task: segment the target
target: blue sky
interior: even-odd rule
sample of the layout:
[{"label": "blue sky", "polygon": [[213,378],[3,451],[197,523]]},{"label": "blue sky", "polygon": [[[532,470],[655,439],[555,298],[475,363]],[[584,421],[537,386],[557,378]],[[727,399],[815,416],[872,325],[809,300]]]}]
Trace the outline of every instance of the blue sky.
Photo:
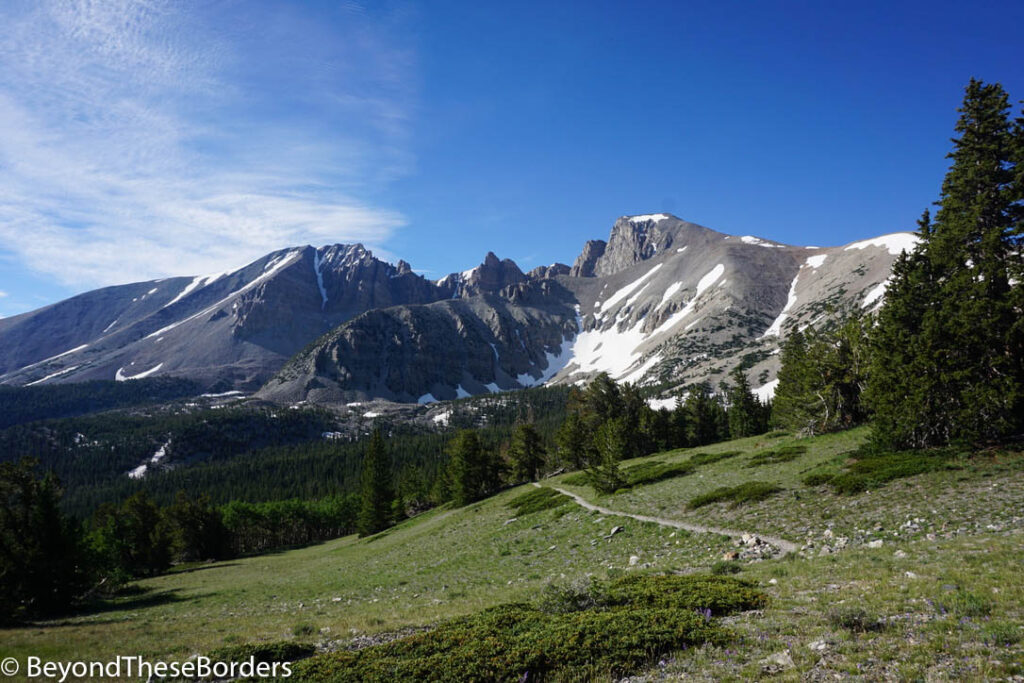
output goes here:
[{"label": "blue sky", "polygon": [[604,238],[619,215],[667,211],[726,233],[755,235],[796,244],[836,244],[913,227],[918,214],[937,197],[963,86],[971,76],[1003,83],[1015,101],[1024,98],[1023,4],[914,2],[519,2],[241,2],[14,0],[0,4],[0,315],[13,315],[101,285],[235,268],[271,250],[298,244],[361,241],[387,259],[403,258],[432,278],[477,264],[488,249],[528,267],[573,259],[586,239]]}]

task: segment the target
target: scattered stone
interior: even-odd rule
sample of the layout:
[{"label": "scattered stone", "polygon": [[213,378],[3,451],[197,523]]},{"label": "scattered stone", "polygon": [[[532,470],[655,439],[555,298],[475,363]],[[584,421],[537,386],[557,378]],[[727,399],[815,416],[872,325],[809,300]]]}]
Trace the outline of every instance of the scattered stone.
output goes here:
[{"label": "scattered stone", "polygon": [[833,533],[831,529],[827,529],[822,534],[823,538],[828,539],[834,538],[833,537]]},{"label": "scattered stone", "polygon": [[769,675],[776,674],[793,667],[794,663],[789,650],[785,650],[771,655],[760,661],[762,668],[762,673]]},{"label": "scattered stone", "polygon": [[775,578],[773,578],[768,581],[769,585],[776,585],[778,584],[778,580]]},{"label": "scattered stone", "polygon": [[808,644],[808,648],[813,651],[821,653],[827,651],[829,648],[829,644],[824,640],[816,640]]},{"label": "scattered stone", "polygon": [[614,526],[611,530],[604,538],[610,538],[620,532],[624,531],[624,527],[618,526]]},{"label": "scattered stone", "polygon": [[907,557],[907,553],[905,551],[901,550],[896,550],[894,553],[894,557],[900,559],[906,558]]},{"label": "scattered stone", "polygon": [[914,579],[919,578],[917,574],[911,571],[906,571],[904,574],[905,577],[909,579]]},{"label": "scattered stone", "polygon": [[869,542],[865,545],[869,548],[875,549],[880,548],[884,545],[884,541],[882,539],[878,539]]},{"label": "scattered stone", "polygon": [[640,560],[639,556],[635,555],[631,555],[629,559],[629,566],[633,566],[637,565],[640,561]]},{"label": "scattered stone", "polygon": [[723,554],[722,559],[724,561],[733,561],[738,559],[739,553],[735,551],[731,551]]},{"label": "scattered stone", "polygon": [[506,526],[519,520],[518,519],[514,517],[504,522],[503,526]]}]

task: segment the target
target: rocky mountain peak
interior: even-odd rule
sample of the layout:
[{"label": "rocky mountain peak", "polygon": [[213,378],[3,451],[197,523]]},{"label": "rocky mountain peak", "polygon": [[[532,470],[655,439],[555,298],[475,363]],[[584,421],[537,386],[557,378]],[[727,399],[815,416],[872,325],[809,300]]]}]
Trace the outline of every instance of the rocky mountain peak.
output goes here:
[{"label": "rocky mountain peak", "polygon": [[588,240],[585,244],[583,250],[576,260],[570,272],[570,276],[575,277],[594,277],[595,273],[594,271],[597,260],[604,255],[607,244],[604,240]]}]

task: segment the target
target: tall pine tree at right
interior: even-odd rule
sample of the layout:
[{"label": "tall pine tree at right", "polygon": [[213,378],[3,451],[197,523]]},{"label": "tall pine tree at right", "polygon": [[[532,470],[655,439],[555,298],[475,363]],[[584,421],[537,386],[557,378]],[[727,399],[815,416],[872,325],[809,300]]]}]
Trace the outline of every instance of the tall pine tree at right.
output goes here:
[{"label": "tall pine tree at right", "polygon": [[1024,378],[1021,371],[1020,285],[1013,279],[1020,266],[1021,172],[1019,168],[1020,128],[1010,124],[1008,95],[999,84],[988,84],[972,79],[967,88],[956,129],[950,167],[944,181],[934,222],[926,214],[920,223],[918,248],[898,259],[873,338],[873,360],[867,397],[875,416],[875,438],[882,446],[919,448],[955,443],[983,443],[997,441],[1020,430],[1024,424]]}]

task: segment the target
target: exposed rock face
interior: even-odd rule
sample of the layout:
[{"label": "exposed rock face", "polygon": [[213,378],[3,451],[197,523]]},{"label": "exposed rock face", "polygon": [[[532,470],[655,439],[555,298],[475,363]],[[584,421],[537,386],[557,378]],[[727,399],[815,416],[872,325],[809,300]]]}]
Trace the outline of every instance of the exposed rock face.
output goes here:
[{"label": "exposed rock face", "polygon": [[608,241],[589,241],[571,269],[562,264],[540,267],[525,275],[514,262],[489,253],[479,266],[434,282],[416,275],[408,263],[387,264],[359,245],[296,248],[273,253],[235,272],[200,278],[177,278],[96,290],[30,313],[0,321],[0,383],[62,382],[164,375],[196,378],[212,390],[255,389],[266,383],[260,395],[274,400],[349,401],[376,397],[404,401],[434,400],[553,382],[577,382],[604,371],[619,380],[677,388],[703,381],[715,387],[741,359],[752,384],[766,398],[773,390],[780,340],[797,327],[826,325],[845,312],[878,308],[896,256],[915,241],[905,232],[832,248],[795,247],[748,236],[729,236],[661,213],[617,219]]},{"label": "exposed rock face", "polygon": [[531,270],[526,274],[528,279],[535,280],[555,278],[559,276],[565,276],[569,275],[571,270],[569,266],[561,263],[555,263],[548,266],[539,266]]},{"label": "exposed rock face", "polygon": [[449,296],[449,291],[413,273],[407,263],[395,267],[377,259],[360,245],[334,245],[317,249],[306,247],[275,252],[233,273],[194,278],[177,278],[100,289],[21,316],[0,320],[0,382],[18,384],[39,381],[60,382],[134,377],[146,372],[195,378],[213,389],[255,389],[277,371],[288,358],[328,330],[362,312],[399,304],[424,304]]},{"label": "exposed rock face", "polygon": [[519,388],[537,383],[551,365],[547,356],[575,333],[575,317],[571,293],[551,281],[506,286],[499,294],[488,293],[464,299],[448,300],[425,306],[400,306],[368,312],[338,327],[312,347],[290,361],[260,392],[264,398],[289,401],[300,395],[311,401],[350,401],[378,397],[401,401],[430,401]]},{"label": "exposed rock face", "polygon": [[590,240],[585,243],[583,250],[576,260],[570,272],[571,277],[593,277],[595,274],[595,266],[598,259],[604,254],[607,244],[604,240]]}]

